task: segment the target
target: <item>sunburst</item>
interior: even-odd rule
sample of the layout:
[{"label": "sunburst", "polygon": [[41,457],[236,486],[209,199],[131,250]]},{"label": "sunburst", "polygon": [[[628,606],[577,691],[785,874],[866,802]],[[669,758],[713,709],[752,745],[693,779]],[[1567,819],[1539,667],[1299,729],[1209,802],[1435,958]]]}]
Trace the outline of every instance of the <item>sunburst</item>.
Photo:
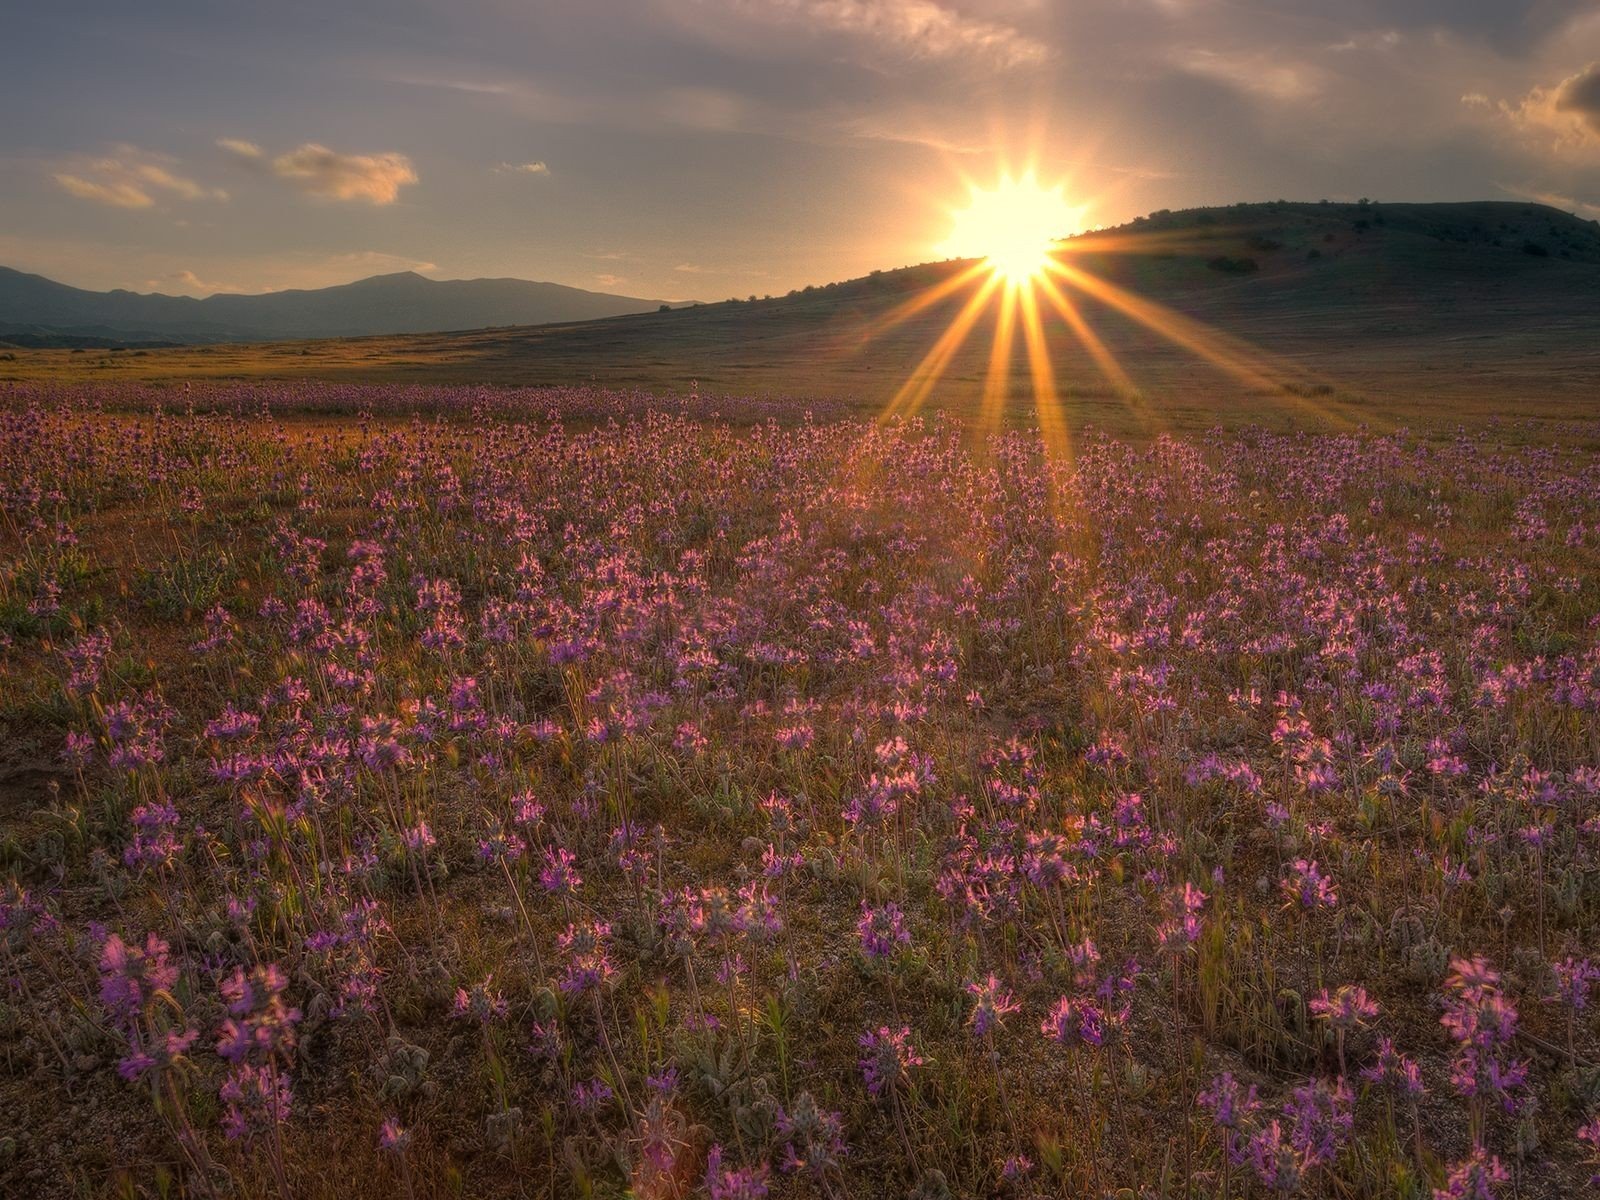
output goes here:
[{"label": "sunburst", "polygon": [[966,207],[951,212],[951,232],[940,248],[950,258],[981,258],[988,268],[1011,287],[1021,287],[1043,275],[1057,240],[1079,231],[1083,209],[1068,202],[1063,185],[1048,187],[1041,184],[1032,170],[1018,176],[1002,175],[994,187],[986,189],[970,186]]},{"label": "sunburst", "polygon": [[868,336],[875,336],[942,302],[957,302],[954,314],[882,412],[885,419],[908,415],[926,404],[982,318],[992,314],[994,336],[984,381],[982,412],[985,425],[999,424],[1011,394],[1010,366],[1019,337],[1027,357],[1035,419],[1053,449],[1065,450],[1067,422],[1057,391],[1057,370],[1049,336],[1050,326],[1065,330],[1114,395],[1141,405],[1133,377],[1091,323],[1082,299],[1093,301],[1088,310],[1111,311],[1216,368],[1255,392],[1284,395],[1284,385],[1299,374],[1240,340],[1120,286],[1088,268],[1083,251],[1117,254],[1172,251],[1181,245],[1170,236],[1080,236],[1090,205],[1073,202],[1064,184],[1046,185],[1032,169],[1018,175],[1003,173],[987,188],[969,184],[965,205],[949,212],[949,234],[936,248],[948,257],[971,260],[889,312]]}]

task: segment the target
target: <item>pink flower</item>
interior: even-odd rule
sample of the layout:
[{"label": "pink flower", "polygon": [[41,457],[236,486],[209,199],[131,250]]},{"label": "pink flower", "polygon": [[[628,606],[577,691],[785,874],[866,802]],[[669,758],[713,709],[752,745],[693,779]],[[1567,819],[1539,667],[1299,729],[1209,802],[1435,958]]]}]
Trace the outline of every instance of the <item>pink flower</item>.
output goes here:
[{"label": "pink flower", "polygon": [[969,1020],[977,1037],[985,1037],[996,1027],[1002,1025],[1005,1017],[1019,1010],[1020,1005],[1009,991],[1005,989],[996,976],[992,972],[984,981],[967,983],[965,990],[975,1000],[974,1008]]}]

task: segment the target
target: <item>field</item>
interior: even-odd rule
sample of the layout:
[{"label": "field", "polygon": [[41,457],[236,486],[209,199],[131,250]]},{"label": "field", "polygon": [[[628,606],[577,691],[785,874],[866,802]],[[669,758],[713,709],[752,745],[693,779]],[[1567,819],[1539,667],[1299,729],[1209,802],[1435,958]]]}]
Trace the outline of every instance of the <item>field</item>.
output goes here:
[{"label": "field", "polygon": [[20,1196],[793,1197],[1570,1197],[1600,1168],[1600,953],[1600,422],[1463,420],[1475,410],[1340,412],[1338,404],[1260,409],[1278,429],[1188,421],[1179,434],[1085,429],[1083,408],[1046,442],[1024,417],[990,428],[944,412],[878,422],[855,406],[612,392],[257,382],[173,389],[18,382],[0,398],[0,1037],[0,1194]]}]

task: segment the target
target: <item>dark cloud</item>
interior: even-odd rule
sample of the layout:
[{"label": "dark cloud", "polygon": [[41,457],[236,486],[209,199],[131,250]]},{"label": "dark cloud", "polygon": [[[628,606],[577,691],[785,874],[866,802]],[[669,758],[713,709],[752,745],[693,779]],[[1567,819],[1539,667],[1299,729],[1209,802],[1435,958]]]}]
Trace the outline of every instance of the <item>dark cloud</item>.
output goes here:
[{"label": "dark cloud", "polygon": [[[1445,31],[1467,39],[1487,42],[1506,52],[1526,50],[1567,26],[1575,18],[1594,11],[1594,0],[1410,0],[1398,4],[1390,0],[1351,0],[1336,7],[1323,0],[1289,0],[1280,3],[1247,5],[1266,11],[1289,12],[1308,19],[1323,20],[1356,31],[1378,27],[1406,31]],[[1330,9],[1338,14],[1330,18]]]},{"label": "dark cloud", "polygon": [[1593,63],[1581,72],[1567,79],[1556,92],[1555,107],[1557,111],[1577,115],[1598,135],[1600,135],[1600,63]]}]

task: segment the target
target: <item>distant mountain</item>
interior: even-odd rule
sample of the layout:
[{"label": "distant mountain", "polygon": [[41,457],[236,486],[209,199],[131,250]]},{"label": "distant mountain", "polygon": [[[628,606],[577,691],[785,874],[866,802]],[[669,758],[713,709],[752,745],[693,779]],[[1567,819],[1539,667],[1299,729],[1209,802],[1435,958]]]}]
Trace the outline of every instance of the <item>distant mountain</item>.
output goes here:
[{"label": "distant mountain", "polygon": [[201,299],[126,291],[94,292],[61,284],[43,277],[0,267],[0,340],[19,345],[210,343],[470,330],[505,325],[531,325],[591,320],[657,310],[663,301],[592,292],[562,285],[507,278],[437,281],[409,272],[375,276],[341,286],[253,295],[217,294]]}]

